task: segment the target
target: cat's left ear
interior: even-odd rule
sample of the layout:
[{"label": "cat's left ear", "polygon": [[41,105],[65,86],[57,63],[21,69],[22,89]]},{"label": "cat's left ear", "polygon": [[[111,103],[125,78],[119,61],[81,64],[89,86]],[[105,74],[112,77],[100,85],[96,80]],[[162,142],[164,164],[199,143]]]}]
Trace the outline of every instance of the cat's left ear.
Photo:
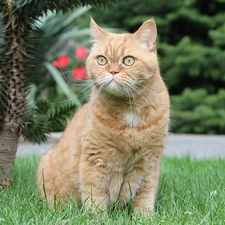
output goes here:
[{"label": "cat's left ear", "polygon": [[149,50],[151,50],[155,49],[157,33],[157,30],[155,22],[153,18],[151,18],[151,19],[143,23],[142,25],[134,34],[139,41],[145,45],[146,45]]},{"label": "cat's left ear", "polygon": [[107,32],[104,30],[99,26],[97,24],[92,18],[91,16],[90,20],[91,18],[90,26],[91,36],[93,37],[93,41],[96,41],[100,40],[106,36]]}]

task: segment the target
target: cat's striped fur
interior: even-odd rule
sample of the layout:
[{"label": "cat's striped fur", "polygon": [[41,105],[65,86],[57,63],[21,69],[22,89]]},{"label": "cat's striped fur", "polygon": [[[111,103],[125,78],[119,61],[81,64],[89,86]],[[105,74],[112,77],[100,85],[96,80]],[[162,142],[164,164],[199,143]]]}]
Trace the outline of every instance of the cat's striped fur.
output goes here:
[{"label": "cat's striped fur", "polygon": [[90,207],[94,208],[97,206],[103,209],[118,200],[124,207],[132,197],[135,211],[147,213],[154,209],[154,203],[158,184],[160,160],[163,149],[165,145],[169,121],[169,98],[167,89],[160,75],[156,50],[156,40],[157,32],[154,20],[150,19],[143,24],[135,34],[116,34],[107,32],[101,28],[92,20],[91,25],[91,31],[93,39],[93,46],[86,63],[87,72],[93,87],[89,103],[85,104],[75,115],[65,131],[63,136],[59,143],[52,148],[48,153],[41,158],[38,170],[38,188],[43,199],[46,191],[47,200],[53,200],[55,195],[65,200],[69,195]]}]

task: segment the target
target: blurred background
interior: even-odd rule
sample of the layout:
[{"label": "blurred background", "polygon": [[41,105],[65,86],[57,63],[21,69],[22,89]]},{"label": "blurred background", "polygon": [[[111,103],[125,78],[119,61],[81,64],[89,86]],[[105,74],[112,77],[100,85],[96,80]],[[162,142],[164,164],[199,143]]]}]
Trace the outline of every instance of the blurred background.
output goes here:
[{"label": "blurred background", "polygon": [[[49,107],[55,108],[55,114],[65,114],[65,123],[55,121],[51,131],[62,131],[66,124],[66,119],[71,117],[74,113],[88,98],[90,91],[84,66],[91,45],[89,31],[90,15],[101,26],[114,32],[135,32],[144,21],[154,16],[158,30],[157,48],[162,76],[166,83],[170,93],[171,99],[171,133],[211,134],[225,134],[225,8],[225,0],[206,1],[202,0],[173,0],[169,1],[165,0],[158,1],[154,0],[148,1],[132,0],[134,1],[116,4],[106,8],[82,7],[65,14],[55,13],[49,13],[45,16],[40,18],[37,26],[41,29],[40,36],[42,43],[37,50],[45,53],[39,69],[35,74],[28,97],[30,106],[38,109],[39,116],[44,115]],[[60,112],[56,110],[59,105],[67,105]]]}]

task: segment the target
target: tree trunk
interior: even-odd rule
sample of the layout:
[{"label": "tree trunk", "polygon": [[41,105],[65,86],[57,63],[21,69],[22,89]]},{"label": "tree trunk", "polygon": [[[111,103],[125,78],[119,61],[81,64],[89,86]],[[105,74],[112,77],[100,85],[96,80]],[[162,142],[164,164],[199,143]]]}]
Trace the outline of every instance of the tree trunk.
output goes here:
[{"label": "tree trunk", "polygon": [[24,123],[25,111],[24,109],[25,105],[26,77],[27,67],[26,63],[27,61],[27,51],[28,31],[27,16],[11,11],[10,1],[8,1],[9,9],[5,14],[5,19],[4,23],[5,29],[4,61],[4,62],[1,74],[3,75],[3,83],[0,89],[0,160],[0,186],[7,186],[11,184],[13,180],[13,170],[15,157],[17,150],[18,141],[20,134],[20,130]]},{"label": "tree trunk", "polygon": [[0,185],[4,187],[11,185],[11,184],[13,181],[13,170],[14,162],[16,154],[17,147],[18,141],[18,134],[14,132],[11,131],[11,125],[10,127],[6,125],[5,123],[0,132]]}]

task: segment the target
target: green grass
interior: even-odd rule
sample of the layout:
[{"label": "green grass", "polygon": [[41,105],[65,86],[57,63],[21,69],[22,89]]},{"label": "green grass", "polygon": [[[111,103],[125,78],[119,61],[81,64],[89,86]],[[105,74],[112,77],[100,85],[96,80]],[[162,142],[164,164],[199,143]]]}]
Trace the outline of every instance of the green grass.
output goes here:
[{"label": "green grass", "polygon": [[96,212],[92,212],[84,209],[78,209],[75,201],[71,200],[67,206],[61,206],[60,209],[50,209],[46,203],[41,201],[36,190],[36,171],[38,159],[34,157],[32,158],[17,158],[15,168],[15,182],[12,187],[4,190],[0,190],[0,224],[13,225],[28,225],[32,224],[49,225],[78,224],[93,225],[93,224],[122,225],[133,224],[137,225],[160,224],[164,225],[169,224],[175,225],[184,224],[191,224],[195,225],[200,224],[206,225],[210,224],[221,225],[225,224],[225,160],[193,160],[188,157],[180,158],[163,158],[162,163],[159,190],[156,206],[156,210],[151,218],[137,217],[133,215],[129,215],[127,211],[117,210],[112,211],[106,216],[100,215]]}]

